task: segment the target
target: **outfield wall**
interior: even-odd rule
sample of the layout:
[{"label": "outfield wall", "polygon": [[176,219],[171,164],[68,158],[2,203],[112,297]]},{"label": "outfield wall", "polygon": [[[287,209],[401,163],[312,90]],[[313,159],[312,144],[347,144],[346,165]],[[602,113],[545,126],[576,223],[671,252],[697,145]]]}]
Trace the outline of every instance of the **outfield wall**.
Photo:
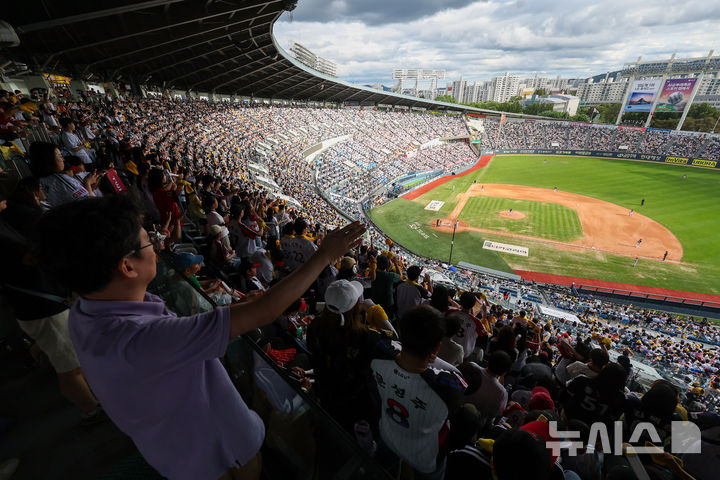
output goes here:
[{"label": "outfield wall", "polygon": [[481,155],[501,155],[506,154],[529,155],[554,155],[577,156],[584,156],[647,161],[679,165],[684,165],[709,168],[720,168],[720,162],[698,158],[690,158],[673,156],[603,151],[581,150],[532,149],[497,149],[495,150],[483,150]]}]

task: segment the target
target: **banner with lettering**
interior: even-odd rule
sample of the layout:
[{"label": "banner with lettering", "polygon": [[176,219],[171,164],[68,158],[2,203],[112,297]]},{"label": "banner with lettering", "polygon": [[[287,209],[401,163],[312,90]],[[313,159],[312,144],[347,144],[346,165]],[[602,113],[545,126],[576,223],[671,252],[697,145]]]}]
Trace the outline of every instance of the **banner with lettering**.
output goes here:
[{"label": "banner with lettering", "polygon": [[629,112],[649,112],[660,84],[661,80],[658,79],[654,80],[637,80],[633,82],[627,103],[624,108],[624,111]]},{"label": "banner with lettering", "polygon": [[696,78],[687,78],[685,79],[671,79],[666,81],[659,98],[656,106],[655,111],[660,112],[671,112],[682,113],[687,106],[692,92],[697,80]]}]

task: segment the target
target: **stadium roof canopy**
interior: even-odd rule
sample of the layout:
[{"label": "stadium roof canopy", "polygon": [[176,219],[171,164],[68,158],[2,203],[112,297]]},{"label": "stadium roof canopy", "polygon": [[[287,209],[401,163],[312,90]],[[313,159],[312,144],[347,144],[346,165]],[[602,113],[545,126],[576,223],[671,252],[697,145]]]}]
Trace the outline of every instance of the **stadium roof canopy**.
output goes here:
[{"label": "stadium roof canopy", "polygon": [[12,2],[5,8],[6,18],[19,36],[21,45],[7,50],[13,59],[28,64],[34,73],[51,73],[86,79],[91,78],[106,81],[129,81],[180,90],[270,98],[342,102],[347,101],[496,113],[448,103],[438,102],[357,86],[309,69],[284,52],[273,37],[273,23],[285,12],[295,8],[297,0],[123,0],[75,0],[69,1],[27,0],[22,2]]}]

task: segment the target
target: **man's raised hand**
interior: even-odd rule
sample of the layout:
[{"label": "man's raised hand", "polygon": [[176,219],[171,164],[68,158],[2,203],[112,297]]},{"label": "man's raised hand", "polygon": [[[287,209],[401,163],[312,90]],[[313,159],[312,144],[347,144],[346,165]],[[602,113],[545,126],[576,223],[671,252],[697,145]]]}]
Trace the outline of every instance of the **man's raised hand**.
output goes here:
[{"label": "man's raised hand", "polygon": [[367,229],[358,220],[340,229],[336,229],[325,236],[319,249],[318,254],[323,255],[326,260],[330,263],[335,259],[341,257],[350,250],[359,245],[362,241],[362,235]]}]

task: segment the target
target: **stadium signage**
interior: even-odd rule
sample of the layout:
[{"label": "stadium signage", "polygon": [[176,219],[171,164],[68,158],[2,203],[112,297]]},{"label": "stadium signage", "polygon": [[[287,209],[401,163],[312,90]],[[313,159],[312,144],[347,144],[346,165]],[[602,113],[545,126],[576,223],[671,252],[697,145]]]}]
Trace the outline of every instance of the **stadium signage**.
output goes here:
[{"label": "stadium signage", "polygon": [[698,78],[685,78],[683,79],[670,79],[666,80],[656,106],[655,111],[660,112],[673,112],[682,113],[688,104]]},{"label": "stadium signage", "polygon": [[700,158],[693,159],[682,157],[647,154],[600,151],[578,150],[527,149],[499,149],[495,150],[482,150],[481,155],[561,155],[586,156],[637,160],[641,160],[680,165],[689,165],[702,167],[719,168],[719,162]]},{"label": "stadium signage", "polygon": [[663,156],[661,155],[644,154],[640,154],[638,158],[638,159],[642,160],[659,161],[657,162],[663,161]]},{"label": "stadium signage", "polygon": [[624,111],[635,112],[649,112],[653,103],[661,82],[661,80],[641,80],[633,82],[627,103],[624,107]]},{"label": "stadium signage", "polygon": [[717,161],[713,161],[701,159],[695,159],[692,161],[692,165],[698,166],[709,167],[716,167],[718,162]]},{"label": "stadium signage", "polygon": [[490,240],[485,240],[483,245],[483,249],[486,249],[506,253],[528,257],[529,249],[526,247],[519,246],[489,241]]}]

